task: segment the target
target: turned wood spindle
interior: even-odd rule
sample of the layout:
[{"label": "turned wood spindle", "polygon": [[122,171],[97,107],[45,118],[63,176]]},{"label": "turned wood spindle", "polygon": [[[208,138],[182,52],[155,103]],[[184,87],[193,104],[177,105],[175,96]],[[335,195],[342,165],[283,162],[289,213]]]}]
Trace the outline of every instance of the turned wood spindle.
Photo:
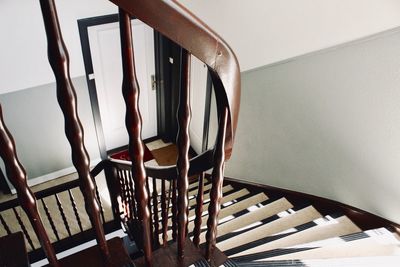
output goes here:
[{"label": "turned wood spindle", "polygon": [[224,108],[220,114],[219,125],[217,136],[217,141],[215,146],[214,155],[214,167],[212,173],[212,185],[210,193],[210,202],[208,210],[209,215],[207,223],[206,244],[206,254],[205,256],[207,260],[210,260],[214,248],[216,244],[217,229],[218,221],[218,215],[220,210],[222,197],[222,190],[224,174],[225,155],[224,144],[225,139],[226,135],[226,128],[228,116],[228,109]]},{"label": "turned wood spindle", "polygon": [[48,58],[56,79],[57,89],[57,98],[61,109],[64,115],[65,133],[71,147],[72,157],[72,161],[78,173],[81,188],[85,201],[85,205],[96,234],[96,239],[100,248],[101,254],[105,261],[109,262],[110,256],[105,237],[103,227],[100,216],[100,208],[96,198],[96,191],[93,178],[90,173],[90,161],[89,156],[84,144],[84,131],[77,112],[77,102],[76,93],[70,78],[69,69],[69,55],[63,40],[56,10],[54,0],[40,0],[41,8],[46,32],[48,48]]},{"label": "turned wood spindle", "polygon": [[146,265],[151,267],[152,263],[151,221],[148,204],[149,198],[146,188],[146,172],[144,166],[144,145],[141,137],[142,121],[139,109],[139,87],[135,71],[131,21],[129,14],[119,8],[122,62],[123,74],[122,90],[126,107],[126,126],[129,137],[129,152],[132,162],[132,172],[135,184],[135,196],[138,207],[138,218],[142,225],[143,237],[143,247]]},{"label": "turned wood spindle", "polygon": [[201,173],[199,177],[198,186],[198,193],[196,199],[195,215],[196,213],[194,225],[195,223],[193,234],[193,242],[195,246],[199,247],[200,241],[200,237],[202,221],[203,206],[204,198],[204,182],[205,174]]},{"label": "turned wood spindle", "polygon": [[189,183],[188,179],[189,163],[189,149],[190,147],[189,130],[191,116],[190,103],[190,72],[191,56],[186,50],[182,49],[182,63],[181,84],[179,95],[179,102],[177,114],[178,122],[178,132],[177,137],[178,155],[177,164],[178,176],[177,180],[178,194],[178,212],[177,216],[178,220],[178,257],[184,257],[184,246],[187,235],[188,215],[188,189]]}]

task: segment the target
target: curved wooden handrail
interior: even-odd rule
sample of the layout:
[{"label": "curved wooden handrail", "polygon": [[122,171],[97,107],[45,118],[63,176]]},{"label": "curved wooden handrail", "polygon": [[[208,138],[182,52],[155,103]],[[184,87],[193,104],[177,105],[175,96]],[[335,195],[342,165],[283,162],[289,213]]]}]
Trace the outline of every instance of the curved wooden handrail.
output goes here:
[{"label": "curved wooden handrail", "polygon": [[[213,150],[207,150],[207,151],[195,157],[190,160],[190,166],[188,176],[194,175],[210,169],[214,166],[213,159]],[[176,165],[171,165],[169,166],[145,166],[146,172],[149,177],[151,177],[171,181],[177,179],[178,173]],[[120,169],[131,170],[132,166],[132,163],[127,161],[114,159],[108,159],[104,161],[110,161],[111,164]]]},{"label": "curved wooden handrail", "polygon": [[[147,24],[178,44],[207,65],[212,75],[217,102],[227,106],[229,110],[227,125],[227,132],[224,147],[226,159],[230,159],[237,124],[240,104],[240,68],[235,54],[226,42],[203,22],[178,2],[174,0],[109,0],[124,10]],[[217,109],[221,113],[222,109]]]}]

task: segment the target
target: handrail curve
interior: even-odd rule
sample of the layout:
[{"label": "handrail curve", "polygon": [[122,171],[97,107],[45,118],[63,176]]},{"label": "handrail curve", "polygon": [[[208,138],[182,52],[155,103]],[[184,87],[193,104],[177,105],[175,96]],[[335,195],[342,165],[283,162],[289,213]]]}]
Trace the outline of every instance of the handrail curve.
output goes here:
[{"label": "handrail curve", "polygon": [[[118,6],[175,42],[207,65],[212,75],[217,101],[217,103],[226,105],[229,110],[227,125],[227,132],[224,147],[226,159],[230,158],[233,146],[234,138],[237,126],[240,103],[240,90],[241,92],[240,71],[238,61],[234,53],[227,43],[216,33],[202,21],[180,3],[174,0],[109,0]],[[223,109],[222,110],[219,106],[218,112],[220,116]]]}]

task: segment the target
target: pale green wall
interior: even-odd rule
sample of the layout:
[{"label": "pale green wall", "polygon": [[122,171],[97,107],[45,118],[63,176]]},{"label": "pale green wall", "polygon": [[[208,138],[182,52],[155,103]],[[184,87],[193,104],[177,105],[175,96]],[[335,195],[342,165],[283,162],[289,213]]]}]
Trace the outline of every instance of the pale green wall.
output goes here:
[{"label": "pale green wall", "polygon": [[368,39],[312,54],[270,66],[243,73],[242,78],[242,99],[238,131],[232,159],[227,165],[226,175],[322,196],[356,206],[400,223],[400,126],[400,29]]},{"label": "pale green wall", "polygon": [[[0,102],[3,108],[3,115],[6,124],[15,139],[19,158],[27,171],[29,178],[34,178],[64,169],[72,166],[70,154],[70,148],[64,133],[64,126],[62,114],[57,102],[55,83],[45,85],[0,95]],[[88,91],[85,77],[82,77],[73,79],[78,99],[78,110],[85,132],[85,140],[86,146],[92,160],[99,159],[99,151],[97,143]]]}]

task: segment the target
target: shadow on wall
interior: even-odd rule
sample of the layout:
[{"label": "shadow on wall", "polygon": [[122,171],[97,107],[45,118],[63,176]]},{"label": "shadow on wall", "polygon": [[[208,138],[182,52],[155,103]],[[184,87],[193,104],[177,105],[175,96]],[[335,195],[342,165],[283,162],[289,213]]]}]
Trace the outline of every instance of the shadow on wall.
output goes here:
[{"label": "shadow on wall", "polygon": [[247,179],[262,183],[304,192],[340,201],[380,215],[396,222],[400,222],[397,204],[400,200],[400,188],[398,178],[400,174],[400,90],[400,49],[400,29],[381,34],[372,39],[362,40],[331,49],[300,57],[293,60],[243,73],[242,80],[242,104],[237,137],[232,159],[227,165],[226,176]]}]

